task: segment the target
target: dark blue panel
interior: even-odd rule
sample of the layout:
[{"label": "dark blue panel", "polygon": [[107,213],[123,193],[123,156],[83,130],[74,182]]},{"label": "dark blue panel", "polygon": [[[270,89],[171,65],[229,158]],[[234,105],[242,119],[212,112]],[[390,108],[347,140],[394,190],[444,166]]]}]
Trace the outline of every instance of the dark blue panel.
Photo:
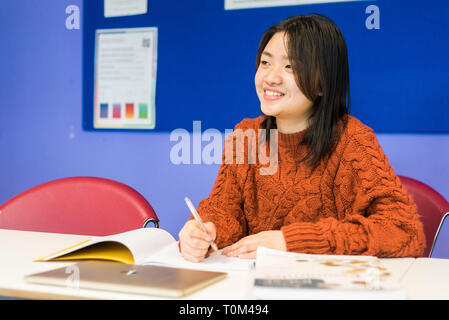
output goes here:
[{"label": "dark blue panel", "polygon": [[[150,0],[148,14],[127,17],[103,18],[103,0],[90,0],[83,3],[83,50],[84,66],[83,83],[84,129],[92,129],[94,36],[96,29],[153,26],[159,27],[156,105],[156,131],[170,131],[176,128],[192,129],[192,120],[202,120],[202,129],[215,128],[222,130],[232,127],[244,117],[254,117],[260,114],[259,103],[254,89],[255,55],[260,37],[267,28],[283,19],[296,14],[321,13],[333,19],[344,33],[349,48],[352,104],[351,113],[379,132],[449,132],[449,96],[448,92],[449,58],[449,20],[447,16],[449,4],[446,0],[416,1],[384,0],[224,11],[224,0],[165,1],[161,0]],[[369,30],[365,27],[366,7],[373,4],[380,8],[380,30]]]}]

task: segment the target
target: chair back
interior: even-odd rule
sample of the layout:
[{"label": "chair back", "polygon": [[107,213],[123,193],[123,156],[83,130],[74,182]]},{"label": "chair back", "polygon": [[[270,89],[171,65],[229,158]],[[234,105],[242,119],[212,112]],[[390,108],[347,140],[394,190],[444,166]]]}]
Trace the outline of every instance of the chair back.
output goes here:
[{"label": "chair back", "polygon": [[426,184],[410,177],[400,176],[399,177],[401,181],[414,200],[417,206],[418,213],[422,222],[426,238],[426,247],[423,256],[428,257],[432,247],[435,235],[444,214],[449,211],[449,202],[438,192]]},{"label": "chair back", "polygon": [[123,232],[143,227],[150,221],[158,227],[159,220],[155,212],[149,203],[142,195],[132,188],[122,183],[108,179],[95,177],[70,177],[47,182],[29,189],[17,195],[0,206],[0,228],[32,231],[101,236]]}]

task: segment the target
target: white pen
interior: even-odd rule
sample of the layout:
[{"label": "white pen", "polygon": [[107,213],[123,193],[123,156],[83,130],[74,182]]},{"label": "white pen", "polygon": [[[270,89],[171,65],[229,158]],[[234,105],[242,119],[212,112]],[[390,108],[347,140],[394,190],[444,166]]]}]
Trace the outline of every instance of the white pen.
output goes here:
[{"label": "white pen", "polygon": [[[201,229],[206,233],[208,233],[202,221],[201,217],[200,217],[192,203],[188,197],[185,197],[185,201],[190,210],[192,214],[196,220],[200,225]],[[214,250],[217,254],[220,254],[218,250],[217,246],[214,241],[211,241],[211,245]]]}]

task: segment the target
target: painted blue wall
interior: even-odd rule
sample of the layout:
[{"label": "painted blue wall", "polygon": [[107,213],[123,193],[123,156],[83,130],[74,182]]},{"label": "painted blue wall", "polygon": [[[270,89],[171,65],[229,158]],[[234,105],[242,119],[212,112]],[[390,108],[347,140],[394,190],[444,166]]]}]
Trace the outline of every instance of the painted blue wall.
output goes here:
[{"label": "painted blue wall", "polygon": [[[116,132],[87,132],[82,130],[82,57],[82,30],[67,30],[65,26],[65,8],[72,3],[82,9],[82,0],[3,0],[0,16],[0,203],[33,186],[51,180],[64,177],[84,175],[104,177],[117,180],[132,186],[149,200],[161,220],[161,227],[169,231],[176,237],[189,214],[183,200],[186,195],[192,198],[195,205],[210,193],[219,165],[173,165],[170,161],[170,150],[174,143],[170,141],[168,133]],[[407,175],[426,182],[449,199],[449,134],[378,134],[379,140],[397,174]]]}]

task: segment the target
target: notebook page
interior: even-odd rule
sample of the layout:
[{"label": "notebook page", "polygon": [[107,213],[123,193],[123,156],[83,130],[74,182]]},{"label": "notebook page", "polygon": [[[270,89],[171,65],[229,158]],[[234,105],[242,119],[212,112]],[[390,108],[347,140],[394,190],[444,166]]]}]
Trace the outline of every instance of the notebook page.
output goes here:
[{"label": "notebook page", "polygon": [[161,248],[177,242],[176,241],[171,234],[162,229],[156,228],[141,228],[122,233],[99,238],[102,241],[115,241],[123,244],[129,248],[134,258],[135,264],[141,264],[149,256]]},{"label": "notebook page", "polygon": [[222,272],[233,271],[249,271],[254,265],[254,260],[246,260],[233,257],[229,257],[212,252],[209,256],[202,261],[198,263],[191,262],[184,259],[179,251],[178,244],[177,242],[169,245],[153,254],[144,261],[143,264],[156,265],[160,265],[172,267],[185,268],[201,270]]}]

